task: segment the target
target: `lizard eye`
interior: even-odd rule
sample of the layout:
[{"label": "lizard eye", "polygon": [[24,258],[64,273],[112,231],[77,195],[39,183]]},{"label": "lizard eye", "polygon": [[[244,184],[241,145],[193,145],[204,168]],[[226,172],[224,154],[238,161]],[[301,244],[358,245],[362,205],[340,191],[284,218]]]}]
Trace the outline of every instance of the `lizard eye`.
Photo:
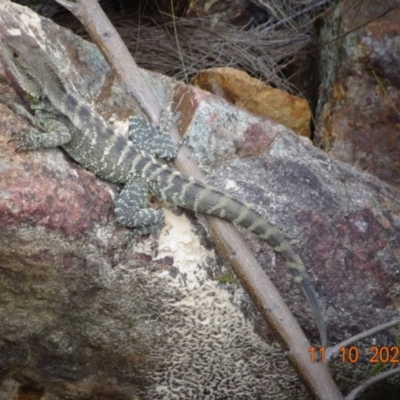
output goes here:
[{"label": "lizard eye", "polygon": [[15,51],[12,52],[12,56],[14,59],[18,59],[19,57],[19,53]]}]

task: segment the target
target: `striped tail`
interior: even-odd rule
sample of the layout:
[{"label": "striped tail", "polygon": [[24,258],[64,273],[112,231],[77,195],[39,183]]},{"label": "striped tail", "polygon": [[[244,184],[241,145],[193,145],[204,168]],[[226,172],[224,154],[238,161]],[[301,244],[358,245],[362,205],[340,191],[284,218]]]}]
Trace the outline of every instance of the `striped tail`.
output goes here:
[{"label": "striped tail", "polygon": [[[267,242],[271,247],[286,263],[294,277],[295,282],[299,284],[312,309],[320,334],[322,346],[327,344],[327,336],[325,322],[317,299],[317,295],[300,257],[295,253],[287,239],[283,235],[280,230],[273,225],[264,217],[245,204],[228,195],[198,181],[193,178],[189,178],[168,168],[164,168],[157,176],[157,189],[152,192],[164,200],[186,208],[227,220],[248,230]],[[163,181],[163,188],[158,184]]]},{"label": "striped tail", "polygon": [[203,196],[199,195],[203,199],[197,207],[198,211],[207,214],[228,220],[239,226],[243,227],[267,242],[270,247],[284,260],[294,277],[294,281],[299,284],[312,309],[320,334],[321,343],[323,346],[327,344],[327,337],[326,328],[315,290],[307,273],[304,265],[299,256],[295,253],[290,244],[279,229],[273,225],[264,217],[246,205],[226,194],[221,194],[210,186],[206,186],[203,190],[208,192],[208,195]]}]

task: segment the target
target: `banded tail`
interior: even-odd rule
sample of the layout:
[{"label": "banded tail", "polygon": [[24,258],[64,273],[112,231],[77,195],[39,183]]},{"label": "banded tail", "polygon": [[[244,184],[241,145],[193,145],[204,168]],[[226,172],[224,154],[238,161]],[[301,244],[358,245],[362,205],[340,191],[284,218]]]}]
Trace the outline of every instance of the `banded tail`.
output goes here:
[{"label": "banded tail", "polygon": [[294,277],[294,281],[299,284],[312,309],[320,333],[322,346],[327,344],[327,336],[325,322],[317,299],[317,295],[300,257],[295,253],[290,244],[279,229],[273,225],[263,216],[245,204],[211,186],[202,183],[193,178],[184,175],[165,166],[161,168],[157,162],[158,167],[146,168],[145,176],[141,176],[148,180],[152,189],[151,193],[167,201],[185,208],[227,220],[248,230],[267,242],[271,247],[285,262]]}]

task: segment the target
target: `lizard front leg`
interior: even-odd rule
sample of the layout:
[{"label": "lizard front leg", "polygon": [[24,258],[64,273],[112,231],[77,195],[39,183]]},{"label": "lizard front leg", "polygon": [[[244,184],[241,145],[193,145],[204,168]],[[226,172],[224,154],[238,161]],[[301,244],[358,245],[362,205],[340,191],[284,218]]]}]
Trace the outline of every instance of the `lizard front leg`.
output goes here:
[{"label": "lizard front leg", "polygon": [[135,228],[132,239],[130,240],[134,240],[139,236],[152,233],[156,233],[155,248],[155,256],[158,252],[158,240],[159,234],[164,225],[164,217],[163,212],[147,207],[147,187],[139,177],[132,177],[120,193],[115,203],[115,215],[119,223],[124,226]]},{"label": "lizard front leg", "polygon": [[56,119],[53,113],[51,113],[41,110],[36,110],[35,115],[36,125],[44,131],[40,131],[35,128],[26,129],[14,134],[10,141],[15,141],[20,143],[16,146],[16,151],[29,150],[35,150],[45,148],[49,148],[61,146],[71,141],[71,133],[67,126],[60,121]]}]

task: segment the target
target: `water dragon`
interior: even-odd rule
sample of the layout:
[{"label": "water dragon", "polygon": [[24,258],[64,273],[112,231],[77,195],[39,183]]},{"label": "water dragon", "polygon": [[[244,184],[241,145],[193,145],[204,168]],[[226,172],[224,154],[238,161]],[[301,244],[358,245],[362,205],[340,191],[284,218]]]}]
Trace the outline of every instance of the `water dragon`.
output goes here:
[{"label": "water dragon", "polygon": [[34,150],[60,146],[78,163],[101,178],[124,186],[115,202],[115,213],[117,221],[124,226],[134,228],[136,236],[160,231],[164,224],[163,212],[147,207],[147,193],[187,209],[225,219],[245,228],[267,242],[278,255],[283,258],[293,275],[295,281],[299,284],[311,306],[320,332],[322,343],[326,343],[326,329],[315,291],[301,259],[294,251],[282,233],[264,217],[247,205],[224,193],[191,177],[183,175],[157,159],[173,159],[176,151],[168,133],[168,121],[159,125],[167,128],[155,129],[146,120],[135,118],[130,119],[130,133],[128,138],[112,129],[108,123],[73,91],[67,79],[56,66],[49,62],[49,58],[33,37],[26,34],[4,36],[0,42],[2,55],[6,63],[7,68],[30,103],[30,107],[34,114],[37,127],[19,132],[11,140],[17,142],[16,150]]}]

